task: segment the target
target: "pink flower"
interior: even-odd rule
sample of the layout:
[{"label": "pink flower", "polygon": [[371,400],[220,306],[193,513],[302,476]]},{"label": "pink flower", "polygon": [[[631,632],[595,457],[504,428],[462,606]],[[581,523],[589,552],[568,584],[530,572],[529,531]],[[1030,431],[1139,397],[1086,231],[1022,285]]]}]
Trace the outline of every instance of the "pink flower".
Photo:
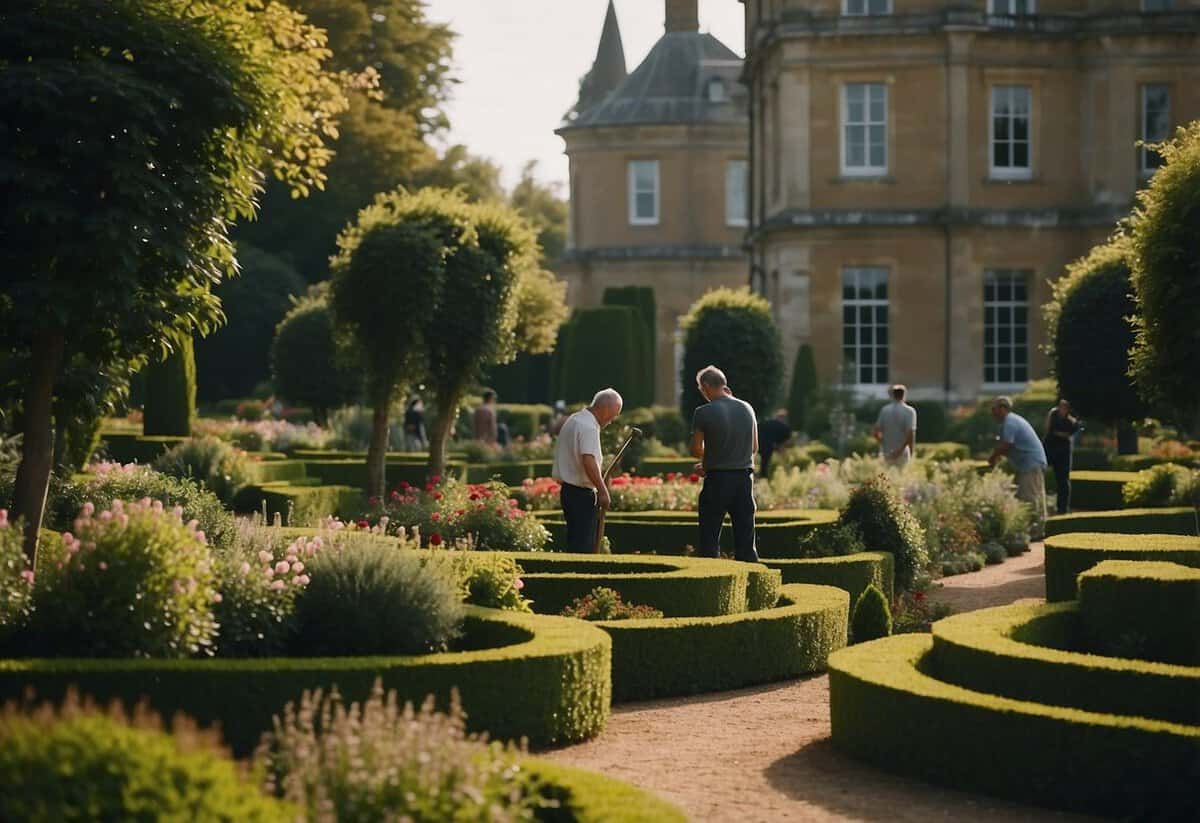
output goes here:
[{"label": "pink flower", "polygon": [[85,518],[91,517],[95,511],[95,507],[94,503],[88,501],[83,504],[82,513]]},{"label": "pink flower", "polygon": [[275,573],[280,575],[288,573],[290,569],[290,565],[285,561],[280,561],[275,565],[274,569]]},{"label": "pink flower", "polygon": [[284,589],[286,584],[283,580],[276,580],[272,582],[270,587],[272,590],[277,591]]},{"label": "pink flower", "polygon": [[291,569],[293,572],[298,573],[303,572],[304,568],[305,568],[303,562],[297,561],[292,564]]},{"label": "pink flower", "polygon": [[214,592],[212,596],[212,603],[221,603],[224,597],[218,592]]},{"label": "pink flower", "polygon": [[306,586],[310,581],[309,575],[303,575],[303,574],[296,577],[294,581],[297,585]]},{"label": "pink flower", "polygon": [[248,574],[251,568],[249,562],[243,562],[240,567],[239,571],[243,576]]},{"label": "pink flower", "polygon": [[21,578],[26,581],[27,584],[32,585],[34,582],[35,576],[33,570],[25,569],[20,574]]},{"label": "pink flower", "polygon": [[104,561],[100,561],[98,564],[99,569],[102,571],[106,571],[108,568],[108,564]]},{"label": "pink flower", "polygon": [[521,578],[515,578],[514,583],[515,588],[519,591],[523,589],[525,584]]},{"label": "pink flower", "polygon": [[260,561],[265,564],[271,562],[273,558],[272,557],[271,553],[264,550],[261,550],[258,555]]}]

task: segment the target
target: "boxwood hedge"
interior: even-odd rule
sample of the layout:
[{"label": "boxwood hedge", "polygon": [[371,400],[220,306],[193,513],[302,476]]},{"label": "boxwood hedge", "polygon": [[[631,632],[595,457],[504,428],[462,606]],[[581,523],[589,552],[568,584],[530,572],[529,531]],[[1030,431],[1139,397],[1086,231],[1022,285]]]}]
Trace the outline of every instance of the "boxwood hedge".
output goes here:
[{"label": "boxwood hedge", "polygon": [[1077,599],[1077,576],[1105,560],[1137,560],[1166,561],[1200,569],[1200,537],[1163,534],[1130,534],[1072,533],[1057,535],[1045,541],[1046,599],[1051,602]]},{"label": "boxwood hedge", "polygon": [[357,488],[339,485],[325,485],[278,482],[249,486],[241,491],[234,502],[234,509],[243,512],[265,512],[269,522],[278,512],[286,525],[314,525],[324,518],[334,515],[348,520],[359,516],[366,508],[365,495]]},{"label": "boxwood hedge", "polygon": [[686,823],[688,818],[682,810],[653,794],[625,782],[595,773],[569,767],[543,759],[527,758],[522,763],[531,775],[542,782],[545,796],[560,801],[560,808],[545,811],[538,819],[550,823]]},{"label": "boxwood hedge", "polygon": [[1113,471],[1071,471],[1071,501],[1074,508],[1088,510],[1106,510],[1119,509],[1124,506],[1122,491],[1124,484],[1136,478],[1137,472]]},{"label": "boxwood hedge", "polygon": [[667,618],[656,620],[601,621],[596,624],[610,634],[613,644],[613,700],[642,700],[657,697],[723,690],[782,679],[823,670],[830,653],[846,645],[849,596],[842,590],[824,586],[792,585],[783,587],[778,605],[771,609],[714,617]]},{"label": "boxwood hedge", "polygon": [[875,585],[890,601],[894,595],[894,558],[890,552],[863,552],[850,555],[819,558],[795,559],[764,559],[764,564],[781,572],[783,584],[803,583],[833,586],[846,590],[853,604],[868,586]]},{"label": "boxwood hedge", "polygon": [[1110,714],[1131,715],[1193,725],[1200,724],[1200,701],[1184,697],[1200,694],[1200,669],[1070,651],[1082,639],[1082,621],[1077,603],[1037,605],[1018,604],[957,615],[938,621],[932,628],[933,644],[925,672],[943,682],[1010,698]]},{"label": "boxwood hedge", "polygon": [[[1101,562],[1078,577],[1079,603],[1088,648],[1103,652],[1195,667],[1200,667],[1200,570],[1173,563],[1161,562],[1107,560]],[[1200,668],[1190,688],[1197,699],[1193,702],[1200,712]]]},{"label": "boxwood hedge", "polygon": [[605,632],[583,621],[468,607],[464,645],[473,650],[415,656],[342,658],[195,659],[181,660],[44,659],[0,660],[0,700],[20,698],[31,688],[40,699],[61,700],[71,686],[103,704],[117,699],[130,708],[143,699],[164,717],[181,711],[205,725],[218,724],[236,754],[251,752],[275,712],[308,689],[337,687],[348,701],[366,699],[376,677],[406,700],[420,701],[430,693],[446,701],[453,687],[459,690],[470,728],[506,739],[525,737],[535,746],[582,741],[599,734],[608,720],[611,698],[611,641]]},{"label": "boxwood hedge", "polygon": [[1189,507],[1145,508],[1075,513],[1050,517],[1047,521],[1046,532],[1048,536],[1076,532],[1100,532],[1134,534],[1156,533],[1161,534],[1197,535],[1200,531],[1196,511]]},{"label": "boxwood hedge", "polygon": [[829,660],[832,737],[836,748],[886,769],[916,776],[958,789],[976,790],[1049,806],[1140,819],[1195,819],[1200,812],[1200,794],[1194,790],[1200,777],[1200,727],[1136,717],[1098,713],[998,696],[940,681],[930,674],[929,652],[934,639],[924,634],[905,634],[850,647],[834,653]]}]

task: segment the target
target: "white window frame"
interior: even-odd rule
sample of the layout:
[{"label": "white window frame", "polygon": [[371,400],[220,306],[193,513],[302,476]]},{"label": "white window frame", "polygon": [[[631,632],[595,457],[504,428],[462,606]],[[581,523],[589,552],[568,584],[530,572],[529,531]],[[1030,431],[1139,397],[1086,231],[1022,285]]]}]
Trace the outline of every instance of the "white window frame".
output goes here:
[{"label": "white window frame", "polygon": [[[1027,7],[1024,11],[1016,11],[1015,9],[1020,0],[988,0],[988,14],[998,16],[1028,16],[1036,14],[1036,0],[1024,0]],[[1004,10],[996,10],[1003,4]]]},{"label": "white window frame", "polygon": [[[627,175],[628,203],[628,214],[630,225],[645,226],[658,225],[660,216],[661,186],[660,165],[658,160],[643,159],[629,161]],[[654,207],[652,216],[639,216],[637,209],[637,197],[640,192],[637,188],[637,170],[639,166],[650,166],[653,170],[653,199]]]},{"label": "white window frame", "polygon": [[[889,156],[888,137],[889,92],[887,84],[882,82],[856,82],[843,84],[841,95],[840,139],[841,143],[841,174],[845,177],[882,177],[888,173]],[[848,164],[848,131],[852,128],[864,128],[864,156],[865,164],[861,166],[852,166]],[[883,127],[883,165],[873,165],[870,161],[870,130],[874,127]],[[866,96],[863,103],[864,119],[860,121],[850,122],[850,89],[864,87]],[[878,121],[872,119],[870,114],[872,90],[877,89],[882,90],[883,118]]]},{"label": "white window frame", "polygon": [[[1171,136],[1171,89],[1169,84],[1163,83],[1147,83],[1139,86],[1139,139],[1144,142],[1157,143],[1167,139]],[[1165,91],[1166,97],[1166,113],[1167,127],[1164,134],[1153,137],[1147,133],[1149,93],[1152,89]],[[1139,160],[1138,165],[1140,174],[1144,179],[1152,176],[1161,166],[1161,158],[1157,165],[1150,165],[1148,161],[1153,157],[1157,157],[1156,153],[1143,145],[1138,147]]]},{"label": "white window frame", "polygon": [[[982,374],[984,388],[991,391],[1017,389],[1026,386],[1030,380],[1032,346],[1030,337],[1032,326],[1030,319],[1032,308],[1031,291],[1034,281],[1033,272],[1027,269],[1013,268],[995,268],[984,271],[983,291],[984,327]],[[1005,278],[1009,280],[1010,286],[1019,280],[1024,286],[1024,300],[1018,300],[1010,293],[1006,300],[994,295],[989,301],[988,294],[989,281],[994,278]],[[1008,365],[1012,379],[1007,381],[997,379],[1001,365],[997,356],[990,366],[987,361],[988,350],[997,352],[1005,348],[1011,353]],[[1024,353],[1024,380],[1016,379],[1016,354],[1021,349]],[[1014,317],[1018,309],[1024,310],[1024,322],[1020,325]],[[997,316],[1001,310],[1008,310],[1008,320],[1002,323]],[[999,340],[1001,329],[1008,331],[1008,341],[1003,343]],[[1016,340],[1018,329],[1024,339],[1021,343]],[[990,324],[988,319],[989,309],[994,313]],[[988,340],[988,332],[992,331],[992,341]]]},{"label": "white window frame", "polygon": [[[725,175],[725,217],[726,225],[730,227],[745,227],[749,225],[749,164],[747,160],[741,159],[726,160]],[[735,175],[739,175],[741,179],[741,197],[735,201],[732,197],[734,193],[733,188]]]},{"label": "white window frame", "polygon": [[[988,142],[989,178],[1000,180],[1027,180],[1033,178],[1034,150],[1033,91],[1032,86],[1019,84],[992,85],[989,97]],[[997,143],[995,131],[997,97],[1000,92],[1009,93],[1021,88],[1027,93],[1026,129],[1027,165],[1022,167],[1014,166],[995,166],[995,151]],[[1012,150],[1019,142],[1012,136],[1013,131],[1012,127],[1017,118],[1009,113],[1009,136],[1007,140],[1010,150],[1010,161],[1012,157]]]},{"label": "white window frame", "polygon": [[[886,9],[882,11],[870,11],[870,5],[873,0],[843,0],[842,11],[843,16],[865,17],[868,16],[887,16],[893,14],[893,0],[884,0]],[[851,2],[856,2],[861,3],[862,11],[856,11],[851,9]]]},{"label": "white window frame", "polygon": [[[853,380],[850,385],[860,390],[870,391],[890,384],[890,292],[886,291],[891,280],[891,270],[886,266],[847,265],[842,267],[840,280],[842,301],[842,324],[841,359],[843,370],[853,367]],[[866,298],[856,296],[848,299],[845,294],[848,276],[854,275],[856,290],[860,274],[869,272],[875,275],[883,273],[886,297],[881,298],[874,296]],[[847,324],[846,309],[854,309],[854,339],[851,343],[846,340]],[[872,363],[866,366],[862,363],[861,353],[870,349]],[[871,332],[871,341],[864,343],[862,331],[869,325]],[[866,382],[862,378],[862,368],[870,368],[872,380]],[[871,316],[867,324],[862,323],[861,314],[862,309],[868,309]],[[885,364],[878,363],[878,355],[881,350],[887,355]],[[879,333],[881,329],[888,335],[885,342],[879,343]],[[878,308],[883,308],[883,323],[879,322]],[[884,371],[883,379],[879,380],[878,370],[882,364]],[[852,366],[848,356],[852,351],[855,355]]]}]

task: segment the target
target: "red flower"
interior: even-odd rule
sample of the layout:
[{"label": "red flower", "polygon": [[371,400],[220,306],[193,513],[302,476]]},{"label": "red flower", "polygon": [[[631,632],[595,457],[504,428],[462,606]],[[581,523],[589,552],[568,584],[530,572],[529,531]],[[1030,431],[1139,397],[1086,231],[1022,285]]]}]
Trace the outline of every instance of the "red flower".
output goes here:
[{"label": "red flower", "polygon": [[918,591],[914,593],[914,599],[919,602],[924,600],[925,596],[924,592]]},{"label": "red flower", "polygon": [[431,495],[434,500],[441,500],[443,497],[443,493],[435,491]]},{"label": "red flower", "polygon": [[428,492],[432,492],[434,489],[434,484],[430,482],[431,483],[426,483],[425,487],[425,491]]},{"label": "red flower", "polygon": [[393,490],[390,495],[390,499],[395,502],[398,502],[401,498],[399,491]]},{"label": "red flower", "polygon": [[376,496],[370,496],[368,499],[369,506],[373,507],[378,504],[379,500]]},{"label": "red flower", "polygon": [[411,488],[411,484],[406,481],[401,481],[399,484],[399,488],[403,490],[407,490]]},{"label": "red flower", "polygon": [[692,473],[689,477],[689,481],[692,483],[698,483],[700,480],[700,476],[696,473]]},{"label": "red flower", "polygon": [[370,526],[369,522],[365,519],[360,519],[357,523],[357,527],[364,529],[368,529]]},{"label": "red flower", "polygon": [[434,546],[438,546],[442,544],[443,540],[439,533],[435,533],[430,536],[429,541],[430,545]]},{"label": "red flower", "polygon": [[441,520],[441,514],[436,512],[431,514],[431,521],[437,522]]},{"label": "red flower", "polygon": [[677,475],[673,472],[668,472],[665,477],[667,482],[673,482]]},{"label": "red flower", "polygon": [[479,499],[479,495],[477,493],[473,492],[469,494],[468,499],[472,501],[475,501]]},{"label": "red flower", "polygon": [[442,478],[437,475],[435,475],[430,478],[430,482],[436,485],[441,482]]}]

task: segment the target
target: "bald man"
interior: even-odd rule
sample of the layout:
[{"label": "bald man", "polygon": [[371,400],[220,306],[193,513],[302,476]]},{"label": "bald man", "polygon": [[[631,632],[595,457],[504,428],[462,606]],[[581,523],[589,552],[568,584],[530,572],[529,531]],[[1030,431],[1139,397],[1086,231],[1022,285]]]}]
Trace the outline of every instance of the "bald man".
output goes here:
[{"label": "bald man", "polygon": [[596,520],[597,507],[607,510],[612,503],[601,472],[602,459],[600,431],[620,414],[623,404],[621,396],[615,389],[608,388],[597,392],[589,406],[567,418],[559,432],[555,450],[552,475],[560,484],[560,502],[566,523],[566,551],[584,553],[592,552]]}]

